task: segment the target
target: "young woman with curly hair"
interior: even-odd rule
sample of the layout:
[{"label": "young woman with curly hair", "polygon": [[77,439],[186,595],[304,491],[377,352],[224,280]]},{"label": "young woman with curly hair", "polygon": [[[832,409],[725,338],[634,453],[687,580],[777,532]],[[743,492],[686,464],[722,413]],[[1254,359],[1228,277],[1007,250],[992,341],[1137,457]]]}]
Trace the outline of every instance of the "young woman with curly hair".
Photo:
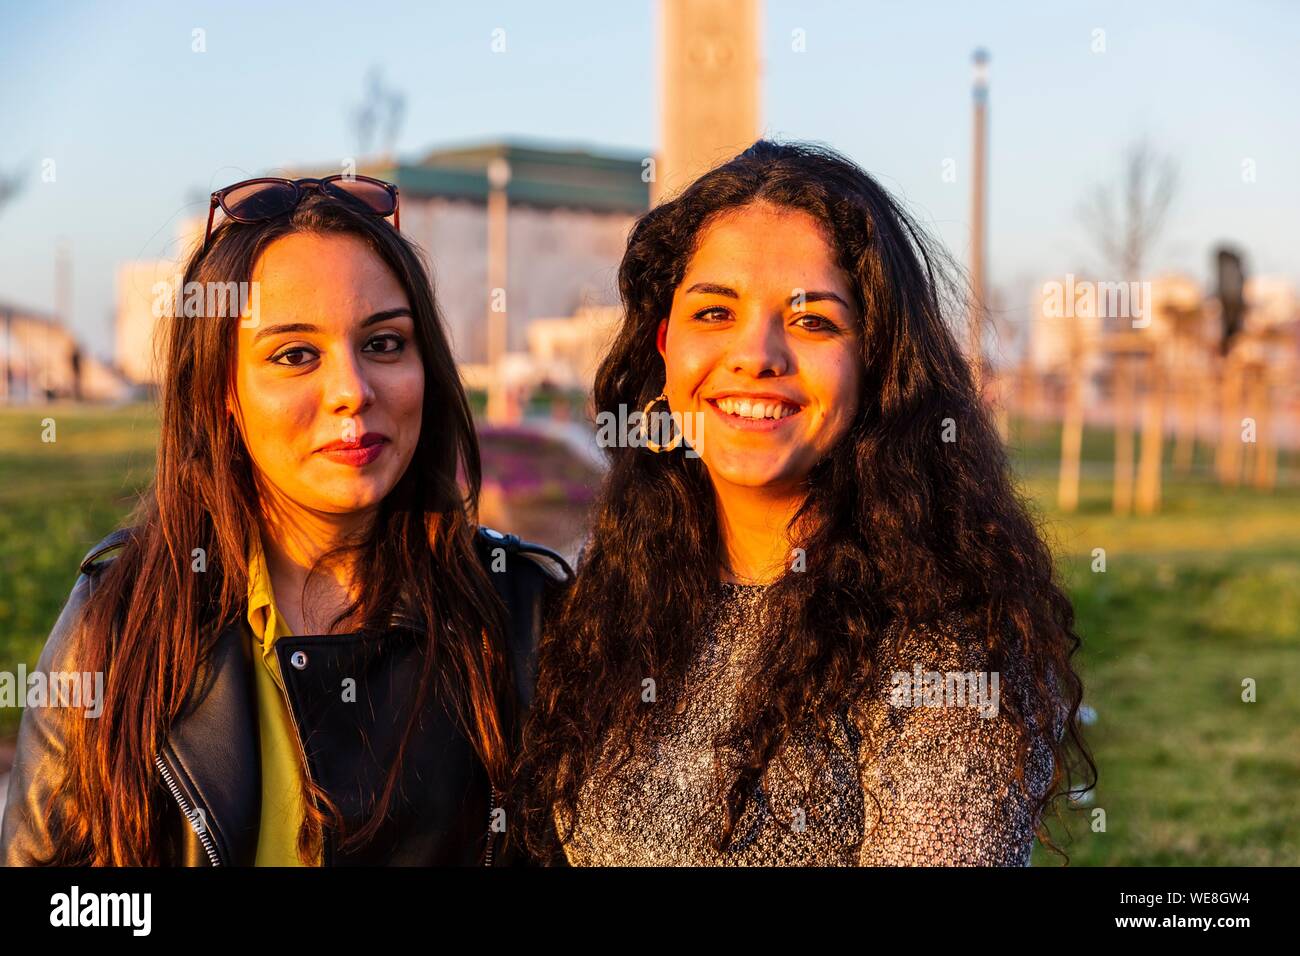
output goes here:
[{"label": "young woman with curly hair", "polygon": [[574,864],[764,865],[915,864],[1026,865],[1046,806],[1067,791],[1071,766],[1092,765],[1076,723],[1082,688],[1070,660],[1078,645],[1070,602],[1055,580],[1052,559],[1012,485],[1003,448],[944,315],[962,306],[942,255],[894,200],[859,167],[828,149],[760,141],[641,218],[631,232],[618,277],[626,316],[596,379],[595,408],[610,416],[644,409],[640,432],[608,449],[610,468],[573,589],[542,639],[538,686],[515,779],[526,803],[525,835],[533,854]]}]

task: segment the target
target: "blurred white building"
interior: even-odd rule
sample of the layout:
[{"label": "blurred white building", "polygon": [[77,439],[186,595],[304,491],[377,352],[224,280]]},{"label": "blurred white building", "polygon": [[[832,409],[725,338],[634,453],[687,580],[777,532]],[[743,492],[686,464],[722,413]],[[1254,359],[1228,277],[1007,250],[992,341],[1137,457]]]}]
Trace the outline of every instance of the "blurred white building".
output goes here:
[{"label": "blurred white building", "polygon": [[38,403],[56,399],[76,398],[102,401],[123,399],[129,396],[129,386],[112,368],[85,352],[70,331],[55,316],[0,301],[0,403]]},{"label": "blurred white building", "polygon": [[[556,316],[576,316],[617,304],[616,275],[631,224],[650,206],[642,156],[499,141],[431,152],[418,161],[363,165],[354,171],[395,183],[399,187],[401,230],[427,254],[437,299],[459,364],[481,364],[487,359],[487,319],[492,292],[488,284],[488,167],[508,164],[506,232],[507,236],[505,306],[508,352],[522,353],[530,348],[530,327]],[[116,359],[136,382],[155,382],[154,355],[157,319],[151,310],[154,284],[177,273],[180,260],[121,264],[117,279]],[[205,217],[186,224],[177,249],[183,256],[202,236]],[[309,169],[266,171],[265,175],[323,176],[346,171],[317,166]]]},{"label": "blurred white building", "polygon": [[531,328],[537,321],[617,304],[616,275],[631,224],[649,207],[649,184],[643,180],[642,157],[505,142],[496,142],[463,148],[432,151],[417,163],[375,170],[371,174],[399,185],[402,230],[428,253],[436,292],[459,363],[480,363],[487,359],[487,318],[492,290],[488,286],[488,168],[494,163],[508,165],[506,233],[507,237],[505,303],[508,353],[528,349]]}]

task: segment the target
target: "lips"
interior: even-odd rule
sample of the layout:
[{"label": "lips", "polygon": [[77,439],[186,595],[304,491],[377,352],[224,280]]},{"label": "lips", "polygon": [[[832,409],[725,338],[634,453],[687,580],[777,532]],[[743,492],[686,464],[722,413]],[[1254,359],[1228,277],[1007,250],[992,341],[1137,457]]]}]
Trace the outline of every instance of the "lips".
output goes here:
[{"label": "lips", "polygon": [[727,417],[760,421],[764,419],[778,421],[799,413],[802,408],[801,404],[785,396],[773,393],[721,393],[705,399],[709,404]]},{"label": "lips", "polygon": [[358,467],[365,466],[376,460],[390,443],[388,437],[379,433],[366,433],[353,443],[334,441],[319,449],[317,452],[338,463]]},{"label": "lips", "polygon": [[738,433],[764,433],[788,430],[802,410],[802,406],[777,396],[722,395],[709,398],[705,401],[711,413],[725,429]]},{"label": "lips", "polygon": [[381,433],[367,432],[357,440],[352,442],[337,440],[321,447],[317,451],[354,450],[360,448],[364,448],[383,443],[389,440],[387,436]]},{"label": "lips", "polygon": [[800,406],[776,399],[765,400],[731,397],[724,397],[712,401],[715,407],[726,414],[743,418],[762,419],[766,418],[778,420],[798,413]]}]

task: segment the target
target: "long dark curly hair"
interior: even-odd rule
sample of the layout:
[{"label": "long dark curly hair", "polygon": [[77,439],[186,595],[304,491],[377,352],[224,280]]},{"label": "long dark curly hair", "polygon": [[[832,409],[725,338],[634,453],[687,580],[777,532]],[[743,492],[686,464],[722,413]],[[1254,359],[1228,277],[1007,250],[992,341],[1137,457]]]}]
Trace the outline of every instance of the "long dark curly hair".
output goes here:
[{"label": "long dark curly hair", "polygon": [[[1083,686],[1070,661],[1079,646],[1071,603],[1057,582],[1051,555],[1010,479],[1004,449],[945,316],[965,317],[965,288],[951,259],[867,173],[829,148],[761,140],[639,219],[630,234],[618,277],[625,319],[595,379],[596,412],[640,409],[664,388],[666,373],[655,339],[704,229],[721,214],[757,202],[807,212],[820,223],[858,297],[862,370],[859,412],[844,440],[810,472],[806,497],[788,532],[806,556],[806,571],[789,571],[766,590],[767,638],[753,678],[742,688],[734,727],[714,740],[718,751],[732,750],[738,770],[718,776],[716,849],[723,850],[782,744],[801,726],[825,727],[867,689],[887,653],[885,637],[945,620],[976,642],[990,669],[1024,674],[1024,687],[1003,708],[1020,729],[1052,727],[1053,779],[1036,806],[1040,840],[1055,848],[1043,821],[1046,806],[1070,792],[1069,781],[1085,763],[1094,785],[1097,771],[1077,726]],[[639,447],[615,447],[575,584],[545,633],[539,654],[539,679],[515,781],[523,807],[523,836],[531,854],[554,861],[578,817],[578,790],[612,743],[620,766],[636,754],[638,730],[648,718],[640,690],[651,676],[671,707],[717,593],[722,547],[710,478],[702,460],[677,452],[656,454]],[[955,430],[956,441],[940,440],[943,429]]]}]

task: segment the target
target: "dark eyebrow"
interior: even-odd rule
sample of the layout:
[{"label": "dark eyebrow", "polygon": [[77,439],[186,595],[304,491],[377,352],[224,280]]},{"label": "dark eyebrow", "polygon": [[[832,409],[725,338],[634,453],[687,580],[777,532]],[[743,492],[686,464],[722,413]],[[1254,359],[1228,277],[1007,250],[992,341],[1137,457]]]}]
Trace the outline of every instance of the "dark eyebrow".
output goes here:
[{"label": "dark eyebrow", "polygon": [[732,288],[712,283],[696,283],[686,290],[687,294],[696,292],[721,296],[738,299],[739,297],[738,293]]},{"label": "dark eyebrow", "polygon": [[[831,301],[837,302],[846,309],[850,308],[847,302],[840,296],[832,291],[822,290],[806,291],[803,295],[804,302]],[[791,296],[789,301],[793,303],[797,296]]]},{"label": "dark eyebrow", "polygon": [[[261,328],[255,335],[253,341],[256,342],[268,336],[279,334],[296,333],[310,333],[319,331],[319,327],[309,323],[284,323]],[[372,314],[361,323],[360,327],[364,328],[383,321],[401,316],[413,317],[409,308],[402,307],[386,310]]]},{"label": "dark eyebrow", "polygon": [[[696,293],[711,294],[731,298],[738,299],[739,295],[734,289],[719,284],[702,282],[694,284],[685,291],[689,293]],[[837,302],[846,309],[851,308],[841,296],[831,291],[825,290],[815,290],[802,293],[804,302],[831,301]],[[793,295],[786,301],[793,303],[797,297]]]},{"label": "dark eyebrow", "polygon": [[360,324],[362,328],[393,318],[404,316],[413,318],[410,308],[398,307],[396,308],[382,311],[373,314],[366,319]]}]

